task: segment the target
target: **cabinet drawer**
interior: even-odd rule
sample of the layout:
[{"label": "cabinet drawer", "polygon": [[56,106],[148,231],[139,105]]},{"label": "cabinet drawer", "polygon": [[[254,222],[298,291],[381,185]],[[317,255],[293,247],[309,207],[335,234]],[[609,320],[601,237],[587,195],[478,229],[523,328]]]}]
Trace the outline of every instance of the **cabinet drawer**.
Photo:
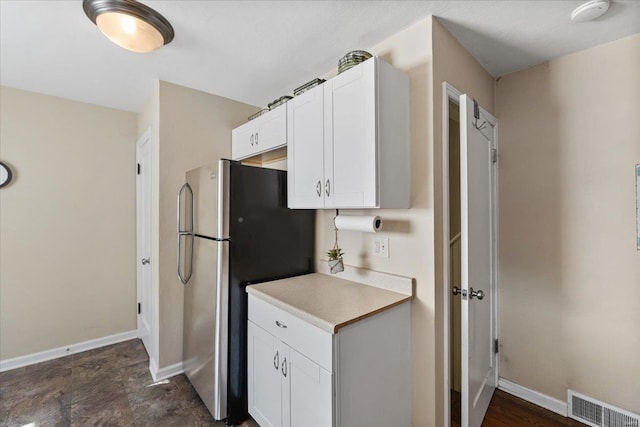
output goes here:
[{"label": "cabinet drawer", "polygon": [[317,363],[329,372],[333,371],[333,362],[332,347],[333,335],[295,316],[252,295],[248,297],[248,316],[250,320],[300,353]]}]

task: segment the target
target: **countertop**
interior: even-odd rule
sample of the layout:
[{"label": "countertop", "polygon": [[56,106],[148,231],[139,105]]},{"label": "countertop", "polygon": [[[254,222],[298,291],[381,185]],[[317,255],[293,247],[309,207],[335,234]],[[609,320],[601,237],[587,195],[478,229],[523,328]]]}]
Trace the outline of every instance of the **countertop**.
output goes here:
[{"label": "countertop", "polygon": [[261,299],[314,325],[333,334],[337,333],[340,328],[410,300],[413,296],[388,290],[319,273],[311,274],[248,286],[246,289],[247,293]]}]

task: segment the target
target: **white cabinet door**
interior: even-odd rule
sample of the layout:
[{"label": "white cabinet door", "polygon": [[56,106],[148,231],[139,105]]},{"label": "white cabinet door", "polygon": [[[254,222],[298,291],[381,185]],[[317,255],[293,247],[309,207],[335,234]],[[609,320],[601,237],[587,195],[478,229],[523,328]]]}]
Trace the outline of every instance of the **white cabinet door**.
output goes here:
[{"label": "white cabinet door", "polygon": [[290,354],[292,350],[285,344],[279,341],[280,345],[280,352],[282,356],[280,368],[281,376],[281,381],[280,390],[282,398],[282,427],[295,427],[298,425],[292,423],[290,415],[291,409],[291,382],[290,384],[291,369]]},{"label": "white cabinet door", "polygon": [[324,189],[328,195],[325,200],[325,208],[377,207],[377,179],[376,100],[375,59],[371,59],[346,71],[325,83],[325,118],[327,126],[324,136]]},{"label": "white cabinet door", "polygon": [[232,159],[237,160],[248,157],[256,151],[254,142],[257,128],[255,120],[247,123],[239,127],[232,130]]},{"label": "white cabinet door", "polygon": [[324,143],[323,86],[319,86],[289,101],[287,105],[288,139],[287,155],[288,181],[288,208],[324,208],[323,147]]},{"label": "white cabinet door", "polygon": [[287,105],[284,104],[258,118],[258,128],[254,140],[254,146],[257,152],[262,152],[276,148],[287,144]]},{"label": "white cabinet door", "polygon": [[248,389],[249,393],[248,400],[249,412],[261,427],[279,427],[283,425],[282,397],[281,364],[286,356],[281,354],[280,342],[267,332],[249,321],[248,326],[248,359],[247,363],[248,375]]},{"label": "white cabinet door", "polygon": [[301,426],[310,427],[331,427],[333,423],[332,398],[332,375],[313,361],[300,354],[293,349],[289,349],[289,356],[287,360],[289,365],[288,378],[290,385],[290,406],[289,410],[291,427]]},{"label": "white cabinet door", "polygon": [[239,160],[258,154],[286,145],[287,141],[287,106],[285,104],[251,121],[232,130],[232,160]]}]

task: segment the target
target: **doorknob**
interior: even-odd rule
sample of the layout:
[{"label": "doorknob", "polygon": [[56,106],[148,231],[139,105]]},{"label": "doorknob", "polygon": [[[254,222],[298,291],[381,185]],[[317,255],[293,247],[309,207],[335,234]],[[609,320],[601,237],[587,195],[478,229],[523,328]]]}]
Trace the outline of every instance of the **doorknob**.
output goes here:
[{"label": "doorknob", "polygon": [[475,297],[479,298],[478,299],[478,300],[482,300],[485,296],[484,292],[482,290],[474,291],[474,289],[472,287],[469,289],[470,299],[472,299]]},{"label": "doorknob", "polygon": [[143,258],[141,261],[142,265],[145,265],[150,264],[150,258]]}]

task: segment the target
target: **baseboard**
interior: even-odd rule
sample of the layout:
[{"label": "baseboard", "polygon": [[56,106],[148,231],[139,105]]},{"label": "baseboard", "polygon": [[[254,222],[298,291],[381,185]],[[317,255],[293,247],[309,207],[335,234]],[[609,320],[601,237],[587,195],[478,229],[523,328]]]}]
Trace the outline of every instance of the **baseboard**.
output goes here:
[{"label": "baseboard", "polygon": [[40,352],[17,357],[0,361],[0,372],[6,371],[38,363],[102,347],[137,338],[137,330],[133,330],[125,332],[82,342]]},{"label": "baseboard", "polygon": [[183,366],[181,362],[176,363],[162,368],[158,368],[157,363],[154,358],[150,358],[150,363],[149,367],[152,377],[155,382],[163,380],[183,373]]},{"label": "baseboard", "polygon": [[499,378],[498,385],[499,389],[536,405],[566,417],[568,416],[568,408],[567,403],[517,384],[503,378]]}]

